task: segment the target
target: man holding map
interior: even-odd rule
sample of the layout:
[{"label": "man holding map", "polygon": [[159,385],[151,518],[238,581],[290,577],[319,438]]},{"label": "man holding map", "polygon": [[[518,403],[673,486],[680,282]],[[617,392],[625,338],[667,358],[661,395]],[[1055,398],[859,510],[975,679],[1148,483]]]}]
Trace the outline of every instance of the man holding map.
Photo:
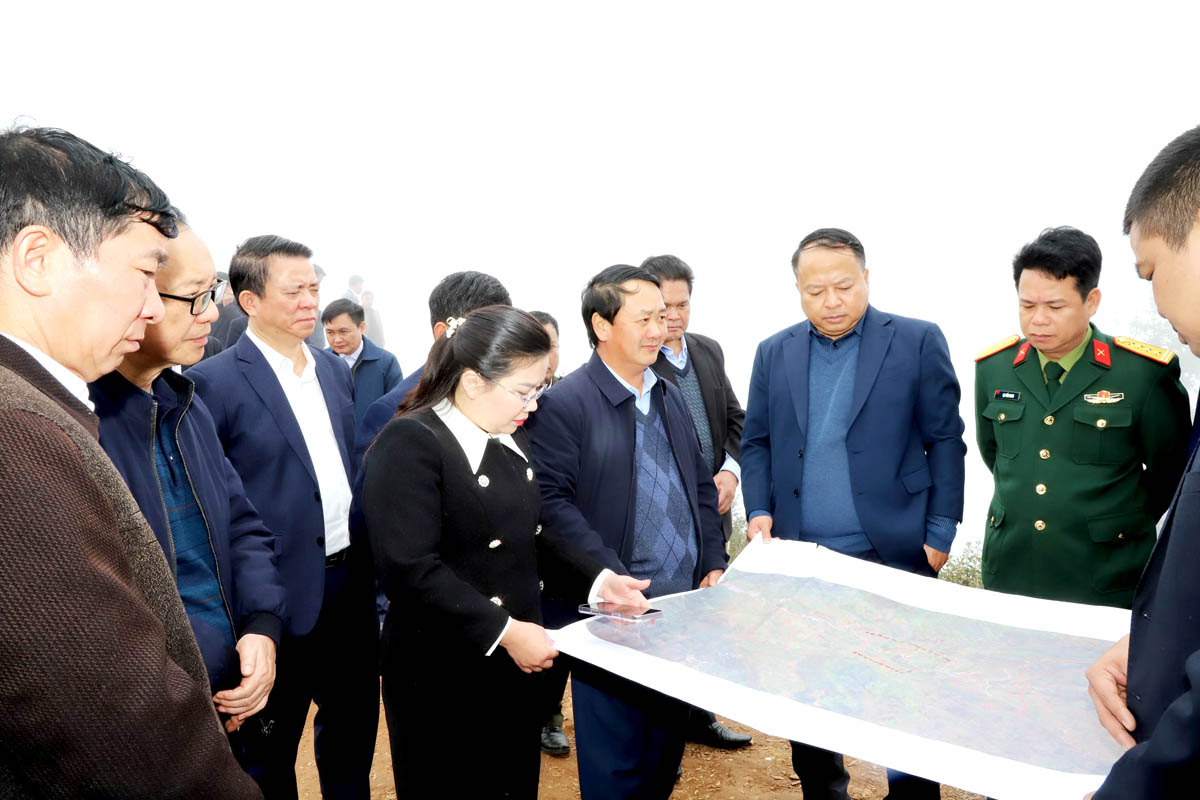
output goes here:
[{"label": "man holding map", "polygon": [[[1200,562],[1200,476],[1193,451],[1134,599],[1131,631],[1088,670],[1089,689],[1102,725],[1127,749],[1094,796],[1095,800],[1138,800],[1148,798],[1195,796],[1200,778],[1200,610],[1200,587],[1195,568]],[[1151,282],[1159,313],[1169,321],[1192,352],[1200,355],[1200,126],[1173,140],[1150,164],[1134,187],[1125,212],[1124,231],[1129,234],[1139,276]]]},{"label": "man holding map", "polygon": [[[761,342],[754,363],[744,426],[741,461],[749,537],[780,538],[815,542],[838,552],[931,577],[945,564],[962,513],[965,463],[964,424],[958,412],[960,393],[944,336],[935,324],[881,312],[868,304],[868,275],[862,243],[847,231],[832,228],[815,230],[802,240],[791,261],[806,320]],[[847,799],[848,778],[841,755],[793,741],[793,763],[806,798]],[[890,798],[938,799],[938,784],[890,770]]]}]

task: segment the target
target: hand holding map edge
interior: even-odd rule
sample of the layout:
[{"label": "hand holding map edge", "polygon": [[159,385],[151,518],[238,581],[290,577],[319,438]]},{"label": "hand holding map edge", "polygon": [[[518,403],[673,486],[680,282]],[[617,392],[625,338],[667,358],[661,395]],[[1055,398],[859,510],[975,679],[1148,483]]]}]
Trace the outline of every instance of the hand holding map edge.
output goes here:
[{"label": "hand holding map edge", "polygon": [[1129,733],[1136,727],[1136,721],[1128,709],[1125,700],[1129,645],[1129,635],[1119,640],[1090,667],[1085,671],[1089,684],[1089,694],[1095,706],[1100,723],[1123,748],[1128,749],[1135,745],[1135,741]]},{"label": "hand holding map edge", "polygon": [[769,543],[772,539],[771,531],[773,523],[773,517],[763,514],[752,519],[748,522],[747,529],[747,541],[750,541],[760,534],[764,543]]},{"label": "hand holding map edge", "polygon": [[633,606],[640,609],[649,608],[649,603],[643,593],[650,585],[650,579],[639,580],[627,575],[618,575],[614,573],[610,573],[603,582],[600,588],[600,594],[604,601],[617,604]]}]

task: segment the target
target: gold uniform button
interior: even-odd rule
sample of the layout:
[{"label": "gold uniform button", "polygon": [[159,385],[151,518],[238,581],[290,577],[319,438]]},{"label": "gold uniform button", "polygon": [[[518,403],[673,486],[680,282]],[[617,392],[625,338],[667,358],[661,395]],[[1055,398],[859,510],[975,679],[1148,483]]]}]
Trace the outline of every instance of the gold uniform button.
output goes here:
[{"label": "gold uniform button", "polygon": [[1050,458],[1050,451],[1047,449],[1042,449],[1038,452],[1041,459],[1045,460]]},{"label": "gold uniform button", "polygon": [[1037,531],[1041,531],[1045,530],[1046,526],[1045,522],[1042,520],[1038,520],[1034,522],[1034,526]]},{"label": "gold uniform button", "polygon": [[1125,538],[1125,534],[1122,532],[1118,532],[1117,535],[1117,539],[1122,540]]},{"label": "gold uniform button", "polygon": [[1097,419],[1096,425],[1098,429],[1102,429],[1106,428],[1108,423],[1106,419]]},{"label": "gold uniform button", "polygon": [[1002,412],[998,414],[998,420],[1002,422],[1006,420],[1006,413]]},{"label": "gold uniform button", "polygon": [[488,545],[489,549],[495,549],[501,546],[502,542],[498,539],[492,539]]},{"label": "gold uniform button", "polygon": [[1036,485],[1035,490],[1038,495],[1043,495],[1046,493],[1047,489],[1046,485],[1040,483]]},{"label": "gold uniform button", "polygon": [[1043,420],[1044,424],[1048,426],[1053,425],[1055,421],[1055,417],[1052,415],[1048,415]]},{"label": "gold uniform button", "polygon": [[498,606],[502,606],[503,604],[502,600],[499,596],[495,596],[489,599],[494,604]]}]

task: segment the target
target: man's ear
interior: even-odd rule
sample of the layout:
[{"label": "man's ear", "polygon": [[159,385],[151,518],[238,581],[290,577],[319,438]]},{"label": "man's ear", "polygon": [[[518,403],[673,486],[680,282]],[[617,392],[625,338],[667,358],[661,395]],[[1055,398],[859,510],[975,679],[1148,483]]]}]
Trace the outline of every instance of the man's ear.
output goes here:
[{"label": "man's ear", "polygon": [[1088,312],[1089,318],[1097,312],[1101,297],[1101,293],[1099,288],[1093,288],[1088,294],[1085,299],[1084,304]]},{"label": "man's ear", "polygon": [[605,319],[597,312],[593,312],[591,320],[592,327],[598,341],[605,342],[611,338],[612,323]]},{"label": "man's ear", "polygon": [[360,334],[365,334],[366,329],[367,325],[365,319],[358,327]]},{"label": "man's ear", "polygon": [[65,242],[46,227],[39,225],[30,225],[18,232],[9,251],[9,264],[15,283],[28,294],[42,298],[51,294],[55,277],[62,269],[74,269],[74,260]]},{"label": "man's ear", "polygon": [[256,316],[258,311],[258,304],[261,298],[253,292],[247,289],[243,289],[237,296],[237,301],[247,315],[252,318]]}]

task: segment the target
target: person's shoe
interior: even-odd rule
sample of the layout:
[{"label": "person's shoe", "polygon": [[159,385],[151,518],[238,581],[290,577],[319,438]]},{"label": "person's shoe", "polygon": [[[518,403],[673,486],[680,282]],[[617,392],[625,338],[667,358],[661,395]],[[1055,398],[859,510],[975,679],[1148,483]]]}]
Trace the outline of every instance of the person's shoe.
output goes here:
[{"label": "person's shoe", "polygon": [[556,757],[567,757],[570,752],[570,744],[562,728],[557,726],[543,726],[541,733],[541,748],[544,753]]},{"label": "person's shoe", "polygon": [[727,750],[734,750],[749,746],[752,742],[752,736],[735,732],[717,721],[713,722],[705,726],[693,726],[688,733],[687,740],[715,748]]}]

